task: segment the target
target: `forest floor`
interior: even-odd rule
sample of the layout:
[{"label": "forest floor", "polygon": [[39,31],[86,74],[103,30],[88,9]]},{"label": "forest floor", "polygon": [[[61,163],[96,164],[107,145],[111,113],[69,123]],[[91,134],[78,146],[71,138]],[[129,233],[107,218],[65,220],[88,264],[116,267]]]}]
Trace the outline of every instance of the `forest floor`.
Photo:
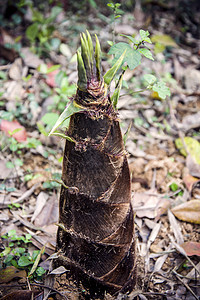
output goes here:
[{"label": "forest floor", "polygon": [[[136,289],[129,295],[119,295],[114,298],[106,294],[105,299],[200,299],[200,130],[200,52],[199,21],[200,15],[195,7],[178,7],[171,1],[164,7],[154,1],[142,8],[138,5],[131,12],[126,12],[116,21],[115,28],[116,42],[124,39],[120,34],[132,35],[138,33],[140,29],[148,30],[154,43],[154,62],[145,58],[140,67],[125,72],[124,79],[126,83],[122,89],[118,105],[120,119],[123,133],[131,125],[126,145],[132,181],[132,202],[135,213],[135,232],[137,239],[137,253],[138,283]],[[61,277],[59,284],[55,283],[52,290],[51,277],[44,273],[50,270],[50,258],[55,252],[58,216],[59,182],[61,176],[64,141],[56,136],[46,136],[76,89],[77,71],[75,52],[79,45],[79,33],[88,29],[92,35],[97,34],[103,49],[103,68],[105,72],[109,68],[108,41],[113,40],[113,27],[110,16],[99,12],[97,8],[90,8],[86,19],[79,12],[67,14],[62,10],[56,18],[49,45],[37,43],[37,38],[32,40],[32,47],[28,46],[26,27],[33,23],[29,8],[18,25],[12,13],[1,22],[0,57],[0,127],[0,148],[0,298],[13,292],[9,299],[52,299],[79,299],[80,293],[74,290],[74,285],[69,279],[66,285],[66,270],[58,270],[51,273]],[[134,92],[143,89],[143,74],[155,74],[169,86],[172,95],[165,100],[161,100],[156,93],[150,91]],[[31,290],[34,290],[34,298],[31,298]],[[18,132],[19,123],[23,126]],[[9,50],[6,44],[12,45]]]}]

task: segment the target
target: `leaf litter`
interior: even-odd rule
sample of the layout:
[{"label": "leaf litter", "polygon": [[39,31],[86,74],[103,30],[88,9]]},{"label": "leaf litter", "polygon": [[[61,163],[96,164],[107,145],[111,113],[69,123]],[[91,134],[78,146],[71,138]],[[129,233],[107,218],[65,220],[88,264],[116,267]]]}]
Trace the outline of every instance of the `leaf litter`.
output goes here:
[{"label": "leaf litter", "polygon": [[[133,205],[136,215],[135,219],[136,227],[138,259],[138,281],[142,283],[139,290],[126,299],[133,299],[137,295],[142,299],[162,299],[161,293],[169,300],[174,297],[184,299],[196,299],[194,294],[200,296],[199,279],[199,250],[200,232],[199,225],[200,207],[198,194],[200,173],[199,166],[199,83],[198,56],[194,45],[191,49],[187,35],[182,36],[183,47],[177,47],[172,29],[172,36],[167,34],[174,22],[169,22],[169,18],[173,18],[157,6],[156,10],[163,23],[168,25],[168,29],[160,27],[154,15],[154,26],[149,19],[150,32],[155,40],[157,53],[155,62],[146,61],[146,68],[153,69],[156,74],[160,74],[170,87],[172,96],[163,103],[156,94],[141,93],[141,99],[134,94],[121,97],[118,105],[124,133],[128,127],[131,118],[133,124],[126,145],[129,156],[129,160],[132,177]],[[15,124],[14,130],[22,127],[22,132],[14,133],[13,137],[20,143],[17,134],[24,134],[24,140],[29,137],[38,139],[42,143],[43,151],[39,145],[35,145],[28,151],[22,150],[23,165],[9,170],[5,162],[14,160],[15,153],[9,151],[10,147],[8,140],[8,129],[3,127],[4,119],[0,113],[2,151],[0,155],[1,168],[0,203],[1,212],[0,216],[1,236],[14,228],[19,234],[30,233],[32,237],[32,242],[36,249],[40,250],[45,246],[44,255],[40,255],[43,264],[46,258],[55,252],[58,211],[58,186],[51,186],[49,180],[53,173],[61,173],[61,166],[57,158],[62,156],[63,142],[54,137],[46,138],[36,129],[36,123],[40,121],[46,109],[41,93],[45,91],[46,97],[51,97],[52,89],[56,84],[56,72],[49,73],[46,77],[40,74],[37,68],[42,64],[49,63],[31,52],[29,48],[22,47],[21,51],[23,59],[17,57],[15,51],[8,52],[9,65],[4,65],[8,77],[4,82],[5,93],[1,99],[7,99],[3,111],[17,110],[16,100],[20,102],[23,109],[15,118],[6,120]],[[50,65],[58,64],[67,69],[67,74],[75,83],[77,76],[74,64],[69,62],[70,58],[64,47],[59,55],[52,53]],[[126,74],[130,90],[139,90],[141,85],[138,78],[143,76],[144,70],[140,66]],[[136,33],[136,22],[129,26],[129,17],[127,12],[116,27],[116,31],[129,35]],[[52,274],[62,274],[61,283],[56,285],[57,290],[63,291],[67,270],[61,269],[50,270]],[[21,285],[15,275],[25,275],[13,269],[6,280]],[[112,40],[112,34],[109,27],[105,27],[102,33],[102,43],[106,40]],[[135,14],[144,25],[145,15],[142,9],[136,5]],[[78,39],[78,35],[68,29],[65,33],[61,25],[61,34],[74,35],[74,45]],[[15,42],[9,33],[4,31],[4,39],[10,38],[12,43]],[[65,291],[73,291],[73,282],[69,282],[69,286]],[[191,37],[193,44],[197,44],[195,38]],[[177,36],[181,35],[180,31],[176,28]],[[166,52],[158,52],[165,47]],[[48,189],[43,185],[48,181]],[[5,242],[0,239],[0,247]],[[168,60],[166,53],[172,56]],[[122,88],[122,94],[128,92]],[[91,13],[91,21],[95,17]],[[77,24],[83,24],[77,19]],[[22,180],[26,176],[29,180]],[[18,203],[20,207],[13,207]],[[9,129],[13,127],[10,122]],[[51,100],[51,105],[55,102]]]}]

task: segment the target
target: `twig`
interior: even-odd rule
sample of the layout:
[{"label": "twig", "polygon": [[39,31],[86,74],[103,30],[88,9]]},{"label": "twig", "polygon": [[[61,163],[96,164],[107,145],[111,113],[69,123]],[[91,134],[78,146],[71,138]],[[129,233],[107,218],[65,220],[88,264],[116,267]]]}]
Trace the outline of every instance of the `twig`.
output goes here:
[{"label": "twig", "polygon": [[36,184],[24,193],[22,196],[17,199],[11,202],[14,203],[21,203],[31,195],[39,185],[38,183]]},{"label": "twig", "polygon": [[[49,286],[42,284],[34,283],[30,283],[30,285],[37,286],[42,288],[46,288],[58,294],[65,299],[68,300],[68,298],[62,294],[62,293],[55,289]],[[23,286],[27,286],[27,284],[25,283],[18,285],[17,284],[9,285],[9,287],[18,287],[18,288]],[[8,288],[8,285],[0,285],[0,288]],[[70,285],[69,287],[71,288]]]},{"label": "twig", "polygon": [[0,66],[0,70],[3,70],[10,69],[11,65],[2,65],[4,66]]},{"label": "twig", "polygon": [[179,252],[184,256],[187,258],[187,259],[197,272],[199,275],[200,273],[200,272],[196,266],[188,256],[184,249],[178,244],[176,243],[171,235],[169,235],[169,237],[172,243],[178,251]]},{"label": "twig", "polygon": [[188,285],[188,284],[181,279],[178,273],[174,270],[172,270],[172,273],[176,276],[178,280],[180,280],[182,284],[186,287],[195,298],[195,299],[199,300],[199,297],[197,296],[196,295]]},{"label": "twig", "polygon": [[65,299],[67,300],[69,299],[57,290],[49,286],[43,284],[31,283],[31,285],[36,286],[43,287],[41,288],[46,288],[58,294]]}]

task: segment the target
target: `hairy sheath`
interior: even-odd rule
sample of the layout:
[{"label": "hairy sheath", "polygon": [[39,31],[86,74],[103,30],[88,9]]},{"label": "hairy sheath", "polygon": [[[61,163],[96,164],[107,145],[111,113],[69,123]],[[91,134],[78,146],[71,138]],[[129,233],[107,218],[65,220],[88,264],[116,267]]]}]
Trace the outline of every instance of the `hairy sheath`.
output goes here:
[{"label": "hairy sheath", "polygon": [[109,96],[108,88],[101,74],[100,47],[97,38],[95,52],[93,56],[93,48],[90,36],[87,32],[87,36],[83,34],[81,41],[81,51],[78,55],[78,87],[72,102],[83,110],[71,116],[67,135],[72,138],[74,142],[67,140],[64,151],[62,177],[64,184],[61,189],[59,207],[59,226],[57,236],[57,250],[59,250],[59,256],[57,260],[57,265],[63,265],[69,268],[73,274],[87,286],[93,294],[97,288],[109,291],[111,294],[132,289],[135,283],[135,253],[134,218],[131,203],[131,190],[129,169],[117,113]]}]

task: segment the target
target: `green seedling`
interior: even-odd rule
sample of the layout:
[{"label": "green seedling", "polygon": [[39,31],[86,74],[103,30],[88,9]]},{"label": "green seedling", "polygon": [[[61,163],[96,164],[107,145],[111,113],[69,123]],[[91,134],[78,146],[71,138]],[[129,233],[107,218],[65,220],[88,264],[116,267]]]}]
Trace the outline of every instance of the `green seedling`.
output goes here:
[{"label": "green seedling", "polygon": [[0,253],[0,263],[3,268],[5,268],[9,266],[13,266],[17,268],[18,269],[25,269],[30,279],[34,279],[41,280],[46,271],[41,267],[37,267],[41,259],[41,256],[44,252],[45,248],[43,247],[40,251],[38,250],[34,250],[32,254],[32,256],[27,250],[27,244],[31,243],[31,236],[30,234],[26,234],[21,236],[17,235],[15,230],[10,230],[8,233],[0,237],[3,239],[3,240],[7,245],[4,250]]}]

